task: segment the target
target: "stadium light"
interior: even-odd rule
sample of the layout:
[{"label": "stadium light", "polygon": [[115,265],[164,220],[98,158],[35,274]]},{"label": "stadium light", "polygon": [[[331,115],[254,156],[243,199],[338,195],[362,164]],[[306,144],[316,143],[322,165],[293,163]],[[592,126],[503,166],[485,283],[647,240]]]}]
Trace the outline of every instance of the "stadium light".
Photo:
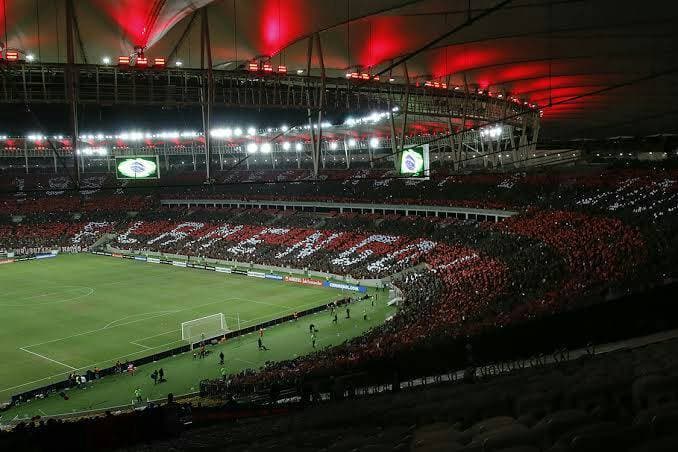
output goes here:
[{"label": "stadium light", "polygon": [[304,71],[303,69],[299,69],[296,71],[297,75],[301,75],[305,72]]},{"label": "stadium light", "polygon": [[270,153],[272,148],[271,144],[269,143],[263,143],[261,146],[261,152],[264,153]]},{"label": "stadium light", "polygon": [[289,129],[289,127],[285,124],[281,126],[282,133],[283,132],[287,132]]},{"label": "stadium light", "polygon": [[348,146],[352,148],[356,146],[357,144],[357,140],[354,138],[350,138],[348,141]]},{"label": "stadium light", "polygon": [[175,66],[180,67],[184,64],[183,63],[181,60],[177,60],[176,62],[175,60]]},{"label": "stadium light", "polygon": [[296,151],[302,151],[303,149],[303,144],[301,143],[296,143],[295,147]]},{"label": "stadium light", "polygon": [[30,53],[26,55],[26,60],[29,62],[33,62],[35,60],[35,56],[32,54]]},{"label": "stadium light", "polygon": [[250,136],[254,136],[256,133],[256,129],[253,127],[249,127],[247,130],[247,135]]},{"label": "stadium light", "polygon": [[290,142],[286,142],[288,141],[284,142],[283,141],[282,147],[284,151],[289,151],[291,147],[291,146]]},{"label": "stadium light", "polygon": [[107,65],[111,63],[111,61],[110,57],[106,56],[105,55],[102,59],[102,64]]},{"label": "stadium light", "polygon": [[370,139],[370,145],[372,148],[376,148],[379,146],[380,142],[378,138],[376,137],[374,137]]},{"label": "stadium light", "polygon": [[330,142],[329,146],[331,150],[336,150],[338,147],[338,143],[335,141],[331,141],[333,142]]},{"label": "stadium light", "polygon": [[246,148],[248,153],[255,153],[258,151],[258,147],[256,143],[250,142],[252,143],[248,143]]},{"label": "stadium light", "polygon": [[235,128],[233,131],[233,135],[237,137],[242,136],[243,132],[241,128]]}]

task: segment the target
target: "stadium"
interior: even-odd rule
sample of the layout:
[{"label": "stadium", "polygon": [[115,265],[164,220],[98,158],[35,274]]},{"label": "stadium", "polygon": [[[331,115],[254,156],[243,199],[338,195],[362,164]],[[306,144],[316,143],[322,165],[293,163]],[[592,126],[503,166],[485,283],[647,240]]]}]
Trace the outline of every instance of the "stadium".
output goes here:
[{"label": "stadium", "polygon": [[0,450],[223,450],[549,452],[678,450],[678,308],[675,303],[678,249],[678,129],[676,125],[678,8],[669,1],[493,0],[1,0],[0,20]]}]

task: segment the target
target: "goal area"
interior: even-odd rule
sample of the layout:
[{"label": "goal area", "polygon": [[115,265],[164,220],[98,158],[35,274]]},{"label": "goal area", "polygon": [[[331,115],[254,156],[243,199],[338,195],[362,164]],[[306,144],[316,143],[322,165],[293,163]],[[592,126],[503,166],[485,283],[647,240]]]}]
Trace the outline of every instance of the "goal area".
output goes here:
[{"label": "goal area", "polygon": [[181,324],[181,330],[182,340],[193,344],[205,340],[209,340],[229,332],[225,317],[223,313],[215,314],[183,322]]}]

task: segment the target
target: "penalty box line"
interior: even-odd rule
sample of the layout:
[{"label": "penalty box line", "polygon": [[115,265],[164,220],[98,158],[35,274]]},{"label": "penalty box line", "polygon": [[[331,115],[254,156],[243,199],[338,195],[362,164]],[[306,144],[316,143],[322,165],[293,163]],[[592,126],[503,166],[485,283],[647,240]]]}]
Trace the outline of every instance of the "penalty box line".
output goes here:
[{"label": "penalty box line", "polygon": [[26,349],[22,347],[18,348],[27,353],[37,356],[41,358],[60,365],[68,368],[72,370],[77,370],[77,368],[64,363],[53,359],[43,355]]}]

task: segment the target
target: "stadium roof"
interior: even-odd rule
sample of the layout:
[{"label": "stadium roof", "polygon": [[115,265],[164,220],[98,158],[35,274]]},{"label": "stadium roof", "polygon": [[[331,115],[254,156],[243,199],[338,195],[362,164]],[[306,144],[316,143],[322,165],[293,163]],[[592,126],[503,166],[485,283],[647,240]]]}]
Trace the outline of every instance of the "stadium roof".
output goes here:
[{"label": "stadium roof", "polygon": [[[678,8],[674,0],[658,0],[646,4],[637,1],[529,0],[78,0],[74,1],[78,32],[77,62],[101,64],[102,58],[130,54],[135,45],[145,46],[147,56],[168,57],[170,65],[179,60],[186,67],[200,67],[200,16],[195,11],[205,6],[208,11],[210,36],[215,68],[233,71],[252,58],[270,58],[274,65],[283,64],[292,72],[306,67],[309,34],[320,32],[325,65],[332,76],[358,69],[375,74],[412,52],[423,50],[407,60],[408,75],[417,81],[449,79],[451,85],[463,85],[465,78],[472,88],[516,94],[544,107],[544,133],[553,136],[606,136],[629,133],[639,134],[675,131],[677,94]],[[7,48],[16,48],[42,62],[64,62],[66,58],[64,0],[3,0],[4,9],[0,12],[0,32]],[[391,72],[396,83],[404,81],[403,64]],[[426,48],[436,38],[455,29],[448,37]],[[313,66],[320,67],[316,56]]]}]

